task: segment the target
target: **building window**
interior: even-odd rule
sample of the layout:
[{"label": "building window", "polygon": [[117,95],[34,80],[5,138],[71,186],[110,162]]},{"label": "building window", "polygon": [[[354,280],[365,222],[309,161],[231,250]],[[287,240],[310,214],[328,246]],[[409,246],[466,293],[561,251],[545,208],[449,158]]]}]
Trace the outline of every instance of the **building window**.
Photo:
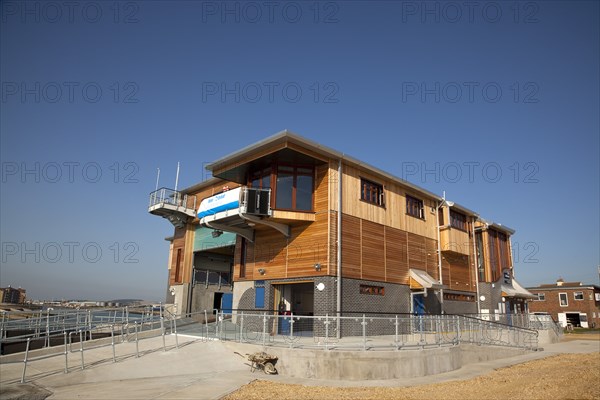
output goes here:
[{"label": "building window", "polygon": [[574,299],[577,300],[584,300],[584,297],[583,292],[574,292]]},{"label": "building window", "polygon": [[247,246],[246,239],[242,236],[240,243],[240,268],[239,277],[241,278],[245,278],[246,276],[246,268],[247,250]]},{"label": "building window", "polygon": [[368,180],[361,178],[361,200],[380,206],[385,207],[384,191],[383,186]]},{"label": "building window", "polygon": [[568,306],[568,302],[567,293],[559,293],[559,303],[561,307],[564,307]]},{"label": "building window", "polygon": [[450,210],[450,225],[454,228],[461,229],[459,230],[467,231],[467,219],[466,215],[463,214],[455,211],[454,210]]},{"label": "building window", "polygon": [[271,168],[267,168],[260,171],[256,172],[251,175],[250,186],[256,188],[267,189],[271,187]]},{"label": "building window", "polygon": [[537,293],[537,301],[545,301],[545,293]]},{"label": "building window", "polygon": [[312,168],[302,167],[284,166],[280,165],[277,169],[276,188],[276,208],[281,209],[304,211],[311,211],[313,208],[313,176],[314,172]]},{"label": "building window", "polygon": [[181,283],[181,268],[182,250],[178,248],[177,252],[175,270],[175,283]]},{"label": "building window", "polygon": [[383,296],[385,293],[385,287],[366,285],[360,285],[359,289],[359,293],[362,294],[375,295],[379,295]]},{"label": "building window", "polygon": [[408,195],[406,197],[406,212],[407,214],[417,218],[424,219],[424,212],[423,201]]}]

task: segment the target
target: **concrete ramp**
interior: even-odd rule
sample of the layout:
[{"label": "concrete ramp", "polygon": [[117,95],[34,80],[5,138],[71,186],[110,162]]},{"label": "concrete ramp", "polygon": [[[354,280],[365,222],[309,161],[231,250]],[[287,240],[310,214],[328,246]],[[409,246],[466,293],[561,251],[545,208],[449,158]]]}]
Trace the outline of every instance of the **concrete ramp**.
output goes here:
[{"label": "concrete ramp", "polygon": [[97,399],[132,398],[149,398],[156,399],[189,398],[218,399],[256,378],[256,374],[252,374],[242,358],[224,347],[222,343],[213,341],[195,341],[179,338],[180,345],[178,349],[173,348],[173,338],[169,337],[168,351],[163,351],[161,338],[147,339],[140,343],[140,358],[135,358],[135,343],[125,343],[117,345],[117,363],[112,363],[112,348],[108,347],[93,349],[85,352],[85,369],[81,370],[78,364],[79,353],[69,353],[69,374],[64,373],[64,357],[60,356],[33,362],[28,366],[27,385],[19,384],[23,364],[0,364],[0,382],[2,386],[2,399],[19,398],[19,386],[24,390],[33,384],[52,393],[47,399],[65,399],[78,398],[85,393],[85,397]]}]

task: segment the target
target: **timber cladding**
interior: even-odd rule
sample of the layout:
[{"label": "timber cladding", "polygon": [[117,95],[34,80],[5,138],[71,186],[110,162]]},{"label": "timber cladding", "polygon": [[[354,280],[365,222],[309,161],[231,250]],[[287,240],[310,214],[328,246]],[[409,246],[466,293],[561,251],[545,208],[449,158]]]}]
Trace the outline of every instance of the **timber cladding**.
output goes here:
[{"label": "timber cladding", "polygon": [[431,239],[391,227],[364,220],[347,214],[342,214],[342,274],[344,278],[362,279],[376,281],[383,281],[402,284],[409,284],[409,268],[422,269],[434,278],[438,279],[437,241]]}]

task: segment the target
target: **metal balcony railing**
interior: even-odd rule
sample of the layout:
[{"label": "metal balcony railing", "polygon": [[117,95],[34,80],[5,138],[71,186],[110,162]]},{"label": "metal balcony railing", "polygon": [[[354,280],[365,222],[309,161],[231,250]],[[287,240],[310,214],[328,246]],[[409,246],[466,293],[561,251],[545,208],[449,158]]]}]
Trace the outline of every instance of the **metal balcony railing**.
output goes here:
[{"label": "metal balcony railing", "polygon": [[181,207],[188,210],[195,210],[196,206],[196,197],[187,195],[175,190],[166,188],[161,188],[157,190],[150,193],[149,210],[158,205],[169,205],[177,207]]}]

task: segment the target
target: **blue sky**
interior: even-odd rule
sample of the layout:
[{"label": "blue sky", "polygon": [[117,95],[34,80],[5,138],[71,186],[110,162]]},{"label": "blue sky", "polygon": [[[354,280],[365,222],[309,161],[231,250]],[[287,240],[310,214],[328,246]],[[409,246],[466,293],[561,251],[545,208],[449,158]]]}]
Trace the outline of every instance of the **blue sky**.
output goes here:
[{"label": "blue sky", "polygon": [[376,166],[479,212],[486,218],[514,228],[516,278],[526,285],[552,282],[561,276],[566,280],[598,284],[600,147],[599,138],[599,2],[588,1],[486,2],[345,1],[341,2],[85,1],[72,3],[1,1],[0,36],[1,95],[0,112],[2,179],[0,197],[2,257],[0,285],[23,286],[31,298],[139,298],[161,301],[166,293],[169,222],[147,214],[148,193],[154,189],[157,167],[161,170],[161,186],[173,187],[177,162],[181,162],[180,188],[205,179],[204,164],[286,128]]}]

